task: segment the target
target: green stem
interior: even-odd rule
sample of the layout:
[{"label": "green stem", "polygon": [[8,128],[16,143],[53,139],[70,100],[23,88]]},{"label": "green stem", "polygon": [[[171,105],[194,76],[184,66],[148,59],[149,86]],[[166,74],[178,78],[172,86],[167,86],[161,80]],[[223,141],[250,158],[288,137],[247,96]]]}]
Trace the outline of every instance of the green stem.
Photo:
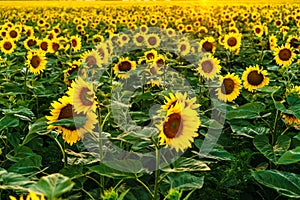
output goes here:
[{"label": "green stem", "polygon": [[159,176],[160,172],[159,167],[159,150],[157,146],[158,145],[155,145],[156,149],[156,165],[155,178],[154,193],[154,200],[157,200],[158,193],[159,181]]},{"label": "green stem", "polygon": [[290,128],[291,127],[287,127],[281,134],[282,135],[284,135]]},{"label": "green stem", "polygon": [[[97,114],[98,120],[99,136],[98,142],[99,147],[100,161],[101,162],[103,158],[103,151],[102,134],[102,117],[100,107],[97,107]],[[104,182],[104,176],[100,175],[100,198],[103,193],[104,195],[104,187],[105,189]]]},{"label": "green stem", "polygon": [[61,151],[63,157],[64,163],[65,168],[67,165],[67,158],[64,150],[62,146],[58,140],[56,140],[58,139],[52,136],[49,137],[53,138],[58,145]]},{"label": "green stem", "polygon": [[136,179],[147,191],[151,196],[153,199],[154,197],[154,195],[153,194],[147,185],[145,185],[145,183],[140,180],[140,179],[136,177]]},{"label": "green stem", "polygon": [[278,120],[279,112],[280,111],[276,110],[276,114],[273,128],[272,141],[272,145],[276,144],[275,143],[276,132],[277,124]]}]

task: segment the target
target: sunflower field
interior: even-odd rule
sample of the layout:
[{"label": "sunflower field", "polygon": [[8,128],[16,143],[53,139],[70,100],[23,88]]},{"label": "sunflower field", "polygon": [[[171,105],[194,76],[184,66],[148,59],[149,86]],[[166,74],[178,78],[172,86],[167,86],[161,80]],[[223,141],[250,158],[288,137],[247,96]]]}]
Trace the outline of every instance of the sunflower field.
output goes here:
[{"label": "sunflower field", "polygon": [[254,2],[216,1],[193,1],[0,1],[0,170],[0,200],[71,200],[75,199],[134,200],[183,200],[194,199],[271,200],[300,199],[300,6],[295,2],[264,1],[260,4]]}]

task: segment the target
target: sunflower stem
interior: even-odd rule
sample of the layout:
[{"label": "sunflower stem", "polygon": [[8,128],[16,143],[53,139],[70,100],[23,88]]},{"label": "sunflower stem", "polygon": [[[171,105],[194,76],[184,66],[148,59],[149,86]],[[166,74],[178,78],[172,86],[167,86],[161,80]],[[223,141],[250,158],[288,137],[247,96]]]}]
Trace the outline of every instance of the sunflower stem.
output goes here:
[{"label": "sunflower stem", "polygon": [[[103,158],[103,152],[102,135],[102,117],[100,107],[98,106],[96,110],[97,110],[98,122],[99,134],[99,138],[98,143],[99,141],[99,146],[100,162],[101,162]],[[104,187],[105,189],[104,182],[104,176],[100,175],[100,199],[102,194],[103,196],[104,192]]]},{"label": "sunflower stem", "polygon": [[277,124],[279,119],[278,115],[279,117],[279,112],[280,111],[276,110],[276,114],[273,128],[272,139],[272,146],[275,145],[276,130],[277,126]]},{"label": "sunflower stem", "polygon": [[160,174],[159,167],[159,150],[156,144],[155,145],[156,161],[156,165],[155,178],[154,193],[154,200],[157,200],[158,195],[159,179]]},{"label": "sunflower stem", "polygon": [[152,198],[155,196],[153,194],[147,185],[137,177],[136,176],[136,180],[145,188]]}]

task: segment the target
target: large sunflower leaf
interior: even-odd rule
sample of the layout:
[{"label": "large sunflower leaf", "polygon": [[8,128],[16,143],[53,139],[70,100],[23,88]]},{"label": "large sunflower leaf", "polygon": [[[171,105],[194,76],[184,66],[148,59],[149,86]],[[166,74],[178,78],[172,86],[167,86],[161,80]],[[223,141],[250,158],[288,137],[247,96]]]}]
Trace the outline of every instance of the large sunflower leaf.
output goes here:
[{"label": "large sunflower leaf", "polygon": [[287,151],[290,146],[291,140],[288,136],[283,135],[279,136],[277,140],[275,145],[273,147],[269,142],[269,138],[265,135],[256,135],[254,138],[253,143],[256,148],[267,158],[274,163],[277,164],[279,158]]},{"label": "large sunflower leaf", "polygon": [[172,164],[162,168],[161,170],[167,172],[179,172],[196,171],[209,171],[210,169],[207,164],[199,160],[193,159],[192,158],[180,157],[173,163]]},{"label": "large sunflower leaf", "polygon": [[200,176],[196,176],[189,173],[184,172],[173,174],[168,175],[168,178],[163,181],[165,182],[172,186],[172,188],[175,188],[179,190],[185,190],[200,189],[203,187],[204,181],[204,177],[203,175],[199,177]]},{"label": "large sunflower leaf", "polygon": [[39,193],[43,193],[49,200],[54,200],[61,196],[63,194],[71,190],[75,184],[75,183],[72,182],[71,179],[58,173],[54,174],[52,174],[48,176],[42,177],[36,184],[31,187],[32,190]]},{"label": "large sunflower leaf", "polygon": [[251,173],[255,180],[264,185],[271,188],[276,190],[279,193],[285,196],[292,198],[300,198],[300,175],[298,174],[291,173],[274,170],[265,170],[263,171],[252,171]]},{"label": "large sunflower leaf", "polygon": [[299,146],[294,149],[290,150],[286,152],[279,158],[278,163],[279,164],[291,164],[296,163],[300,161],[300,146]]},{"label": "large sunflower leaf", "polygon": [[235,119],[250,119],[259,118],[260,116],[260,112],[264,111],[266,106],[265,105],[265,104],[258,102],[254,102],[252,103],[248,103],[233,109],[230,109],[226,114],[226,119],[230,120]]}]

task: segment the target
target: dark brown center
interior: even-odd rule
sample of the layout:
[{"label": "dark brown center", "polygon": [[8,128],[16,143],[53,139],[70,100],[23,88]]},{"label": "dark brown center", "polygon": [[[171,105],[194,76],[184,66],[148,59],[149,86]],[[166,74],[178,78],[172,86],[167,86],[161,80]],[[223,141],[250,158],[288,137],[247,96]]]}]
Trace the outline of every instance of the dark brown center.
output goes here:
[{"label": "dark brown center", "polygon": [[52,47],[54,51],[57,51],[58,50],[60,45],[57,43],[52,43]]},{"label": "dark brown center", "polygon": [[201,63],[202,69],[205,73],[209,73],[212,72],[213,68],[213,63],[209,60],[205,60],[207,61],[204,61]]},{"label": "dark brown center", "polygon": [[298,48],[299,44],[299,42],[296,38],[292,38],[290,41],[290,45],[294,48]]},{"label": "dark brown center", "polygon": [[157,39],[153,36],[152,36],[148,38],[148,43],[152,46],[156,45],[157,41]]},{"label": "dark brown center", "polygon": [[97,64],[97,61],[95,57],[93,56],[88,56],[85,61],[86,61],[87,65],[90,67],[91,67]]},{"label": "dark brown center", "polygon": [[72,39],[71,44],[72,42],[72,47],[76,47],[77,45],[77,40],[76,39]]},{"label": "dark brown center", "polygon": [[136,39],[136,41],[140,43],[144,41],[144,37],[142,36],[138,36]]},{"label": "dark brown center", "polygon": [[132,67],[130,62],[128,61],[122,61],[118,66],[119,71],[127,72],[127,71],[131,70],[131,66]]},{"label": "dark brown center", "polygon": [[183,127],[181,116],[181,115],[177,113],[173,113],[168,117],[168,121],[163,124],[163,131],[166,136],[166,137],[171,139],[177,137],[181,134]]},{"label": "dark brown center", "polygon": [[15,30],[13,30],[9,32],[10,37],[12,38],[16,38],[18,34]]},{"label": "dark brown center", "polygon": [[212,52],[213,46],[214,45],[210,42],[207,41],[203,43],[202,48],[207,52]]},{"label": "dark brown center", "polygon": [[288,48],[283,48],[283,49],[279,51],[279,56],[280,60],[287,61],[291,58],[292,54],[291,50],[287,49]]},{"label": "dark brown center", "polygon": [[227,95],[231,94],[234,90],[234,82],[233,80],[229,78],[225,78],[223,81],[221,88],[222,93]]},{"label": "dark brown center", "polygon": [[249,73],[247,77],[247,81],[252,85],[256,86],[259,85],[263,82],[264,78],[264,76],[260,73],[257,72],[259,71],[253,71]]},{"label": "dark brown center", "polygon": [[5,50],[9,50],[13,47],[12,46],[11,42],[8,42],[8,41],[4,43],[3,47]]},{"label": "dark brown center", "polygon": [[154,55],[151,51],[149,54],[148,52],[146,56],[147,60],[151,60],[154,59],[155,56]]},{"label": "dark brown center", "polygon": [[92,106],[93,104],[93,95],[87,94],[91,91],[86,87],[83,87],[80,92],[79,97],[81,101],[84,106]]},{"label": "dark brown center", "polygon": [[42,42],[40,46],[42,50],[47,51],[48,47],[48,43],[46,42]]},{"label": "dark brown center", "polygon": [[[58,117],[58,120],[65,119],[73,118],[73,106],[71,104],[67,104],[66,106],[62,108]],[[72,131],[77,129],[76,128],[75,126],[68,126],[70,127],[63,126],[63,127],[68,129]]]},{"label": "dark brown center", "polygon": [[30,47],[36,45],[37,43],[35,40],[31,39],[29,39],[27,43],[28,46]]},{"label": "dark brown center", "polygon": [[32,67],[34,68],[38,68],[41,62],[41,58],[39,56],[35,55],[31,58],[31,61],[30,62]]},{"label": "dark brown center", "polygon": [[237,43],[237,39],[235,37],[231,37],[227,40],[227,44],[231,47],[235,46]]}]

